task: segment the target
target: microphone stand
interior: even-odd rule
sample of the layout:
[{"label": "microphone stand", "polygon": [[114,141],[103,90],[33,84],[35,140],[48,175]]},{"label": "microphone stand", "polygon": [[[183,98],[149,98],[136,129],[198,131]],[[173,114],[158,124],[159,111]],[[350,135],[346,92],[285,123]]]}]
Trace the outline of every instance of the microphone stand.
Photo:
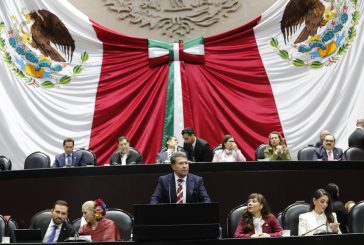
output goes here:
[{"label": "microphone stand", "polygon": [[327,224],[322,224],[318,226],[313,229],[312,229],[305,233],[300,236],[304,236],[309,233],[316,230],[317,229]]}]

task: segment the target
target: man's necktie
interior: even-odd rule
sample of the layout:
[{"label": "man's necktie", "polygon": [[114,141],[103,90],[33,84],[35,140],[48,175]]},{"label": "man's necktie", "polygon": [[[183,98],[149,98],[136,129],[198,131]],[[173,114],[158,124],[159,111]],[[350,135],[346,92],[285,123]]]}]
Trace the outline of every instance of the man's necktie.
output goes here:
[{"label": "man's necktie", "polygon": [[328,158],[329,162],[331,160],[335,160],[333,158],[333,154],[331,153],[334,153],[330,150],[329,152],[328,150]]},{"label": "man's necktie", "polygon": [[179,178],[178,181],[177,196],[176,202],[177,204],[182,203],[183,203],[183,189],[182,185],[183,179]]},{"label": "man's necktie", "polygon": [[53,229],[47,241],[47,243],[52,243],[54,242],[55,234],[56,236],[56,231],[58,227],[57,225],[53,225]]},{"label": "man's necktie", "polygon": [[68,155],[67,156],[67,165],[72,165],[72,159],[70,154]]}]

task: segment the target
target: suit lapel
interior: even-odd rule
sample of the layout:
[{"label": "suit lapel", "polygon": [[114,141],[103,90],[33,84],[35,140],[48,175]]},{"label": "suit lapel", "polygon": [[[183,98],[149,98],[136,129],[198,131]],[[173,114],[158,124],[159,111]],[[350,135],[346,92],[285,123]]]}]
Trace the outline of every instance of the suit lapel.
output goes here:
[{"label": "suit lapel", "polygon": [[340,158],[339,155],[339,150],[336,148],[335,147],[333,151],[334,157],[334,159],[337,160]]},{"label": "suit lapel", "polygon": [[194,188],[194,183],[192,178],[190,174],[187,175],[186,184],[186,203],[190,203],[192,202],[191,197],[192,199],[192,195]]},{"label": "suit lapel", "polygon": [[66,165],[66,155],[64,152],[61,156],[60,163],[61,161],[62,167]]},{"label": "suit lapel", "polygon": [[323,159],[321,159],[327,161],[328,160],[328,156],[325,148],[322,148],[322,155]]},{"label": "suit lapel", "polygon": [[59,236],[57,240],[57,242],[64,241],[67,237],[66,238],[67,234],[67,228],[65,223],[66,221],[62,224]]},{"label": "suit lapel", "polygon": [[199,154],[201,146],[201,143],[197,137],[196,138],[196,142],[195,147],[193,151],[195,156]]},{"label": "suit lapel", "polygon": [[72,165],[75,166],[76,166],[77,158],[77,153],[76,155],[74,151],[72,154]]},{"label": "suit lapel", "polygon": [[168,191],[169,191],[169,196],[170,194],[169,200],[170,198],[170,203],[176,203],[176,197],[177,193],[176,192],[175,177],[173,172],[170,176],[169,185],[170,187]]}]

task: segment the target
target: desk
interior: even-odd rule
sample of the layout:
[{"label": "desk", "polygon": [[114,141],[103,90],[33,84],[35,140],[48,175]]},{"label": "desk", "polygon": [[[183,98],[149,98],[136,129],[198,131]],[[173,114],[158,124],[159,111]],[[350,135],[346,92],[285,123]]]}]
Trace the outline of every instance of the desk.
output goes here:
[{"label": "desk", "polygon": [[[158,176],[171,172],[170,165],[134,165],[128,166],[92,167],[74,168],[4,171],[0,172],[1,199],[0,213],[4,215],[12,215],[21,227],[28,227],[31,216],[39,211],[51,208],[52,203],[58,199],[63,199],[69,202],[71,208],[69,216],[70,220],[81,216],[81,206],[84,201],[99,198],[103,198],[109,207],[116,207],[133,213],[133,203],[148,203],[156,185]],[[358,181],[364,177],[364,162],[345,161],[337,162],[276,161],[272,162],[215,163],[195,163],[190,165],[190,172],[204,177],[205,185],[212,200],[220,203],[220,222],[224,230],[226,226],[226,216],[232,208],[244,202],[251,192],[260,192],[267,198],[273,212],[277,214],[290,204],[298,200],[310,201],[312,193],[318,188],[325,187],[330,181],[339,184],[341,199],[345,201],[350,200],[359,201],[364,199],[364,195],[358,191]]]},{"label": "desk", "polygon": [[[306,244],[313,245],[351,245],[362,244],[364,238],[364,234],[346,234],[342,235],[332,235],[322,236],[300,237],[289,237],[275,238],[253,239],[230,239],[212,240],[208,240],[176,241],[154,242],[145,242],[141,243],[133,242],[116,242],[92,243],[96,245],[109,244],[138,245],[140,244],[147,245],[236,245],[240,244],[247,245],[308,245]],[[56,243],[65,245],[76,244],[81,245],[86,243]]]}]

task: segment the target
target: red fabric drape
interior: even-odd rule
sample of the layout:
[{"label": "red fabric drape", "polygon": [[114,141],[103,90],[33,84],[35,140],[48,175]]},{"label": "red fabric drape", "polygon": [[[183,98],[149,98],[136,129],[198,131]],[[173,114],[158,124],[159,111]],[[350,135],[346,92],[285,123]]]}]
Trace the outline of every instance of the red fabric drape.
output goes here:
[{"label": "red fabric drape", "polygon": [[143,156],[144,162],[150,163],[154,162],[156,154],[161,149],[161,140],[163,132],[163,125],[167,86],[168,64],[166,65],[150,68],[148,57],[148,43],[146,39],[140,39],[125,36],[107,29],[95,23],[93,23],[98,39],[103,42],[103,63],[96,98],[95,109],[89,148],[96,152],[98,165],[108,163],[111,155],[117,148],[116,142],[118,137],[123,135],[128,137],[131,145],[140,151]]},{"label": "red fabric drape", "polygon": [[[282,131],[278,113],[271,87],[262,62],[255,39],[253,28],[258,22],[259,18],[241,27],[216,36],[205,38],[205,64],[201,65],[181,62],[182,83],[184,110],[184,122],[186,127],[193,127],[199,137],[206,139],[213,146],[220,143],[224,134],[232,134],[248,160],[254,160],[255,149],[260,144],[267,141],[267,137],[270,132],[275,130]],[[96,152],[99,165],[108,162],[110,156],[116,148],[116,140],[118,136],[125,135],[129,137],[132,145],[141,151],[145,162],[149,163],[154,162],[156,154],[161,146],[167,85],[168,64],[151,68],[148,59],[147,40],[129,37],[108,30],[94,23],[94,27],[98,37],[104,44],[104,54],[101,75],[96,99],[94,119],[90,144],[90,148]]]},{"label": "red fabric drape", "polygon": [[191,112],[191,118],[185,116],[185,127],[190,126],[194,128],[197,135],[206,140],[213,146],[221,143],[224,134],[232,134],[248,160],[255,160],[255,149],[262,143],[267,142],[267,136],[273,130],[282,131],[279,117],[271,87],[262,62],[255,39],[253,28],[261,18],[257,19],[239,28],[214,36],[205,38],[205,64],[201,65],[184,63],[185,76],[184,87],[188,89],[188,93],[185,97],[184,109]]}]

